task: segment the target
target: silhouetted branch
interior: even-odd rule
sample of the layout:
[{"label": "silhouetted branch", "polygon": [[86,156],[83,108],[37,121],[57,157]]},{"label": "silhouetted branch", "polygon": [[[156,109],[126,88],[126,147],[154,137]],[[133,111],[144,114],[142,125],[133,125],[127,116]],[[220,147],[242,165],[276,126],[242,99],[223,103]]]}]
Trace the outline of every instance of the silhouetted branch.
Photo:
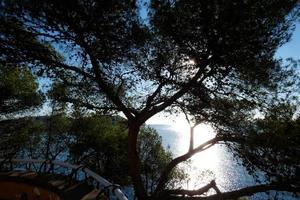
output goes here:
[{"label": "silhouetted branch", "polygon": [[[284,192],[290,192],[295,193],[299,195],[300,187],[295,186],[291,184],[283,183],[273,183],[269,184],[265,184],[247,187],[233,191],[216,194],[204,197],[205,196],[199,197],[201,196],[195,197],[186,197],[183,199],[188,200],[215,200],[220,199],[224,200],[229,199],[236,199],[240,197],[246,196],[250,196],[257,193],[270,191],[273,190]],[[164,199],[169,200],[178,200],[183,198],[179,196],[178,196],[169,196]],[[191,190],[189,194],[194,194]]]},{"label": "silhouetted branch", "polygon": [[60,99],[60,100],[66,102],[73,103],[86,108],[88,109],[95,110],[100,110],[104,111],[113,110],[117,110],[119,109],[113,106],[102,106],[94,105],[91,103],[81,101],[83,100],[66,97],[63,97],[61,98]]},{"label": "silhouetted branch", "polygon": [[213,188],[214,189],[216,185],[215,181],[213,179],[211,182],[204,186],[196,190],[188,190],[182,189],[170,190],[166,190],[166,194],[169,195],[175,195],[190,196],[201,195],[207,192],[211,189]]}]

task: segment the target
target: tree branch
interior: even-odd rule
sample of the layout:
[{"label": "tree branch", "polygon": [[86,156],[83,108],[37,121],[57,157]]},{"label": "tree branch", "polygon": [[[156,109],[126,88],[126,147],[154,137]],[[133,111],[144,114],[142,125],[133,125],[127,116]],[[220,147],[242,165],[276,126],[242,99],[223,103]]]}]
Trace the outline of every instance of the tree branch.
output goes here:
[{"label": "tree branch", "polygon": [[86,72],[77,67],[68,65],[57,61],[51,60],[50,62],[52,67],[53,66],[59,68],[61,68],[75,72],[76,72],[76,73],[95,81],[96,79],[93,75]]},{"label": "tree branch", "polygon": [[115,94],[114,93],[112,89],[105,81],[101,74],[102,74],[97,61],[94,57],[92,53],[86,45],[83,45],[84,48],[88,54],[90,58],[93,70],[96,77],[96,82],[97,82],[99,86],[113,103],[123,112],[126,117],[127,117],[128,121],[132,121],[132,120],[134,117],[133,113],[130,109],[125,106],[119,97]]},{"label": "tree branch", "polygon": [[106,110],[104,111],[113,110],[119,110],[115,107],[111,106],[100,106],[94,105],[90,103],[81,101],[82,100],[66,97],[64,98],[60,98],[61,101],[62,99],[62,101],[76,104],[80,106],[82,106],[92,110],[94,109],[101,110]]},{"label": "tree branch", "polygon": [[204,186],[196,190],[188,190],[182,189],[170,190],[166,190],[166,195],[178,195],[187,196],[185,195],[190,196],[201,195],[209,191],[210,189],[215,187],[216,185],[215,181],[213,179],[211,182]]},{"label": "tree branch", "polygon": [[151,95],[147,98],[146,103],[145,110],[149,109],[149,107],[150,107],[153,100],[160,92],[162,88],[164,85],[164,83],[161,83]]},{"label": "tree branch", "polygon": [[[160,104],[156,106],[149,110],[148,109],[144,109],[140,114],[140,115],[143,119],[141,120],[145,121],[157,113],[163,110],[174,103],[174,102],[185,94],[191,87],[193,85],[198,82],[203,82],[206,78],[210,76],[213,71],[213,69],[212,69],[208,72],[205,74],[203,74],[205,71],[206,66],[209,64],[209,60],[205,59],[201,64],[203,67],[204,68],[199,67],[199,69],[195,75],[189,82],[182,86],[183,87],[179,90],[172,96],[164,101]],[[198,79],[201,77],[201,78],[199,81]],[[203,75],[202,77],[200,76]]]},{"label": "tree branch", "polygon": [[[285,192],[289,192],[296,193],[299,195],[300,187],[292,185],[293,184],[283,183],[273,183],[269,184],[264,184],[253,186],[251,186],[240,189],[234,191],[226,192],[220,194],[216,194],[204,197],[188,197],[184,198],[184,200],[213,200],[220,199],[224,200],[228,199],[236,199],[240,197],[246,196],[250,196],[257,193],[265,192],[273,190]],[[169,196],[165,199],[170,200],[178,200],[183,198],[179,196]]]},{"label": "tree branch", "polygon": [[190,137],[189,150],[187,151],[192,151],[194,148],[194,130],[196,126],[200,124],[200,123],[196,121],[194,125],[191,125],[191,120],[189,118],[188,114],[181,104],[177,102],[178,104],[178,106],[181,110],[185,116],[186,119],[189,125],[190,131]]}]

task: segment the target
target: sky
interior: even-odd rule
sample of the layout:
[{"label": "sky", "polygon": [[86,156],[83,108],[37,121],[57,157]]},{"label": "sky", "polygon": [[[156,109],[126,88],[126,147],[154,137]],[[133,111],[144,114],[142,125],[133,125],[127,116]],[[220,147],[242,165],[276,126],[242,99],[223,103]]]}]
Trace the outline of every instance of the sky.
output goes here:
[{"label": "sky", "polygon": [[290,41],[279,48],[276,53],[275,57],[279,57],[284,58],[292,57],[295,59],[300,59],[300,22],[299,22],[296,24],[296,28],[294,32],[293,33],[292,37]]}]

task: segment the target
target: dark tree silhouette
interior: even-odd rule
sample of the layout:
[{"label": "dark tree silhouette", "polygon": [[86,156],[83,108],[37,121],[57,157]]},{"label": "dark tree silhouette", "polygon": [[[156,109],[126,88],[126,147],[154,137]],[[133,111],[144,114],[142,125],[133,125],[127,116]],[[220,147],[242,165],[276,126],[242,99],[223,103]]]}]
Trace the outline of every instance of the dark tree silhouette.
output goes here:
[{"label": "dark tree silhouette", "polygon": [[[292,23],[296,18],[300,3],[295,0],[242,1],[238,0],[226,1],[186,1],[153,0],[149,2],[148,17],[146,22],[139,17],[139,4],[131,0],[120,1],[116,0],[106,1],[81,0],[73,1],[37,1],[33,0],[19,1],[10,0],[1,2],[0,19],[0,41],[0,63],[10,63],[27,64],[36,74],[57,80],[67,87],[63,95],[58,95],[57,99],[105,112],[115,111],[124,113],[128,121],[128,155],[130,171],[136,194],[139,199],[158,198],[165,194],[164,189],[171,171],[179,163],[221,141],[241,142],[240,137],[228,130],[239,125],[233,120],[242,120],[244,115],[225,118],[232,111],[250,113],[256,108],[267,106],[271,95],[279,87],[279,79],[289,74],[273,56],[278,47],[289,40],[292,30]],[[199,120],[208,121],[221,128],[216,137],[197,147],[191,147],[188,153],[173,160],[161,174],[153,196],[149,197],[142,183],[140,162],[137,151],[137,140],[140,128],[149,118],[162,111],[176,112],[181,111],[197,115]],[[253,189],[247,189],[234,194],[245,195],[277,188],[268,185]],[[291,190],[295,188],[278,186],[279,190]],[[224,198],[232,198],[231,194],[224,194]],[[199,189],[197,195],[203,194],[204,189]],[[216,188],[211,182],[207,187]],[[172,191],[168,191],[168,196],[172,195]]]}]

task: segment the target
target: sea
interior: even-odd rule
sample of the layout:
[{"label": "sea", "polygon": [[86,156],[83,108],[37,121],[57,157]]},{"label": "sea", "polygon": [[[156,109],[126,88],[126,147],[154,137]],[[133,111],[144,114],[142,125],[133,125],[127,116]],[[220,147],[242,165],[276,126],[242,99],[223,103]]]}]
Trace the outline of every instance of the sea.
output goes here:
[{"label": "sea", "polygon": [[[229,150],[225,145],[214,145],[208,149],[197,154],[192,157],[187,164],[182,165],[189,177],[186,182],[181,185],[181,188],[188,189],[197,189],[214,179],[221,192],[231,191],[258,184],[255,180],[246,170],[241,163]],[[161,137],[162,139],[163,146],[171,151],[174,157],[179,156],[187,152],[189,147],[189,127],[179,125],[159,124],[150,124],[149,126],[155,129]],[[202,124],[196,127],[194,135],[194,146],[201,144],[215,136],[215,132],[211,126],[204,124]],[[263,199],[290,200],[295,200],[300,198],[296,198],[286,193],[280,193],[273,191],[269,193],[259,193],[250,197],[246,197],[246,199],[257,200]]]},{"label": "sea", "polygon": [[[225,145],[215,145],[193,156],[189,162],[184,166],[187,171],[190,178],[183,187],[186,189],[196,189],[207,183],[213,179],[221,191],[227,191],[246,186],[253,185],[255,181],[240,164],[236,158],[230,153]],[[189,134],[189,129],[180,128],[172,125],[157,124],[153,124],[149,126],[154,128],[162,138],[163,146],[171,151],[174,157],[180,156],[188,151],[190,135]],[[212,138],[215,136],[214,131],[209,125],[201,125],[195,129],[194,138],[195,147]]]}]

